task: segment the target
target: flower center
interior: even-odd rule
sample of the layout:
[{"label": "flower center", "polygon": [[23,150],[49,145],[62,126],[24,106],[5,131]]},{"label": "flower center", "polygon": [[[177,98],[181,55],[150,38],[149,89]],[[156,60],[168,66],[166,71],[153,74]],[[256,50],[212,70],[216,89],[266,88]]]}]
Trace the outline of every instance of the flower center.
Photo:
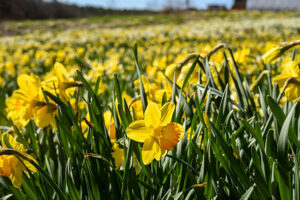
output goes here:
[{"label": "flower center", "polygon": [[158,138],[161,137],[161,127],[160,126],[158,127],[153,130],[152,137]]}]

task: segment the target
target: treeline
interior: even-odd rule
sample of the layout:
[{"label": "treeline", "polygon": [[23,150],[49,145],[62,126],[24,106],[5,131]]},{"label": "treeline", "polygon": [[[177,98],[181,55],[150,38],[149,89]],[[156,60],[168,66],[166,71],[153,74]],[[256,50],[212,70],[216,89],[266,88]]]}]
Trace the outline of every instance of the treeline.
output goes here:
[{"label": "treeline", "polygon": [[81,7],[74,5],[64,4],[56,1],[50,2],[44,2],[41,0],[0,0],[0,20],[13,20],[36,19],[52,19],[67,18],[88,17],[101,15],[116,14],[140,14],[151,13],[154,11],[140,10],[116,10],[100,8],[87,6]]}]

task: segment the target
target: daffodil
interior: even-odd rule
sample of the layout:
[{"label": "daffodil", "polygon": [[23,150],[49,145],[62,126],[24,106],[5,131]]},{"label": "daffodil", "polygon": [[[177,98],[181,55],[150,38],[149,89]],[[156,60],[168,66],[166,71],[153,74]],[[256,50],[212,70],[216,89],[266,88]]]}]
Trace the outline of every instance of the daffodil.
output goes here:
[{"label": "daffodil", "polygon": [[[31,163],[26,160],[22,158],[18,158],[14,155],[0,155],[0,176],[4,176],[8,177],[11,181],[14,187],[19,188],[20,188],[22,184],[22,180],[23,170],[26,174],[27,173],[27,169],[33,172],[36,172],[37,170]],[[20,143],[17,142],[11,135],[7,134],[2,134],[2,148],[6,149],[7,148],[8,148],[5,141],[5,137],[6,137],[7,141],[13,149],[23,154],[23,155],[36,162],[36,160],[32,157],[26,153],[24,146]]]},{"label": "daffodil", "polygon": [[262,57],[265,63],[271,63],[273,62],[282,55],[293,47],[300,44],[300,40],[295,40],[297,41],[286,42],[282,43],[279,45],[271,49],[262,56],[264,57]]},{"label": "daffodil", "polygon": [[160,109],[158,105],[154,103],[149,103],[145,112],[144,120],[138,120],[130,124],[126,131],[127,135],[129,138],[138,142],[143,142],[142,155],[142,160],[146,165],[151,163],[154,159],[159,160],[166,155],[168,150],[173,150],[173,148],[179,141],[182,137],[184,133],[184,129],[182,125],[175,123],[171,122],[172,117],[175,107],[174,103],[167,103]]},{"label": "daffodil", "polygon": [[270,63],[274,61],[279,57],[284,54],[284,52],[288,49],[282,46],[277,46],[271,49],[263,55],[262,59],[263,59],[265,63]]},{"label": "daffodil", "polygon": [[116,130],[113,116],[112,115],[111,111],[106,111],[104,114],[104,116],[105,126],[109,134],[110,138],[110,140],[115,140],[116,136]]},{"label": "daffodil", "polygon": [[283,74],[277,76],[272,80],[277,83],[278,83],[279,86],[282,87],[287,83],[285,90],[285,94],[288,100],[292,102],[296,101],[300,96],[300,59],[297,60],[292,62],[284,67],[283,72]]},{"label": "daffodil", "polygon": [[68,78],[68,74],[66,69],[65,68],[61,63],[57,62],[54,64],[53,72],[51,72],[55,75],[46,80],[42,83],[42,87],[46,90],[54,94],[58,92],[59,97],[65,102],[67,102],[73,94],[74,92],[74,87],[78,87],[82,86],[82,83],[75,81],[71,78]]},{"label": "daffodil", "polygon": [[[124,170],[124,149],[119,147],[118,143],[114,142],[112,149],[113,150],[112,155],[113,159],[114,158],[116,169]],[[136,174],[139,174],[141,170],[141,165],[139,163],[135,154],[134,153],[132,158],[133,160],[133,166],[135,170]]]},{"label": "daffodil", "polygon": [[[172,94],[172,87],[170,85],[169,83],[165,84],[167,89],[160,89],[157,84],[153,83],[151,84],[149,80],[143,75],[142,76],[142,80],[144,89],[147,96],[148,101],[152,101],[157,103],[161,103],[162,102],[162,98],[165,92],[167,96],[167,99],[170,99]],[[137,89],[138,88],[140,87],[140,83],[138,78],[137,80],[134,81],[134,84]],[[168,86],[170,86],[171,87],[167,87]]]},{"label": "daffodil", "polygon": [[6,105],[7,117],[12,120],[18,127],[25,127],[32,116],[35,122],[38,126],[42,128],[50,124],[54,126],[54,120],[53,116],[57,111],[57,105],[50,101],[48,105],[42,93],[41,88],[41,83],[39,77],[33,74],[30,75],[22,74],[18,76],[17,80],[19,88],[13,92],[12,96],[6,99]]}]

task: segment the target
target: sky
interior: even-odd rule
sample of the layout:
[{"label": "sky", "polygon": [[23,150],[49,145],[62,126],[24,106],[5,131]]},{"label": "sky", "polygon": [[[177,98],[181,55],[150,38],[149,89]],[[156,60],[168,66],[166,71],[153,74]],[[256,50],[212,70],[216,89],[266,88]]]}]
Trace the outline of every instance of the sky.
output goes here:
[{"label": "sky", "polygon": [[[76,5],[83,6],[88,5],[102,7],[108,8],[127,9],[141,9],[150,8],[159,10],[160,9],[165,5],[167,1],[172,2],[179,1],[184,2],[184,0],[58,0],[61,2],[73,4],[78,4]],[[203,9],[207,8],[207,5],[214,4],[224,5],[228,8],[231,8],[232,5],[234,0],[190,0],[190,3],[191,7],[195,7],[199,9]]]}]

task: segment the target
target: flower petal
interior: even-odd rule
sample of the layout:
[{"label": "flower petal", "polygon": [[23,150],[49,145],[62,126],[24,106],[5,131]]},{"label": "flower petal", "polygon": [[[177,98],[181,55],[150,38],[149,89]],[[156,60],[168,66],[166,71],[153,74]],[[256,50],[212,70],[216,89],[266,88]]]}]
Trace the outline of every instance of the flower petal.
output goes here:
[{"label": "flower petal", "polygon": [[286,88],[285,93],[286,96],[289,101],[294,102],[299,98],[300,94],[300,88],[298,87],[294,84],[288,84],[290,85]]},{"label": "flower petal", "polygon": [[47,105],[44,106],[40,107],[34,114],[34,121],[38,127],[44,128],[45,127],[49,125],[49,124],[55,127],[55,121],[54,117],[57,113],[57,108],[53,106],[53,107],[51,111]]},{"label": "flower petal", "polygon": [[283,86],[285,83],[287,79],[291,77],[292,76],[288,75],[284,74],[286,75],[279,75],[274,78],[273,77],[273,81],[277,83],[280,87],[284,87]]},{"label": "flower petal", "polygon": [[170,123],[166,126],[162,127],[161,132],[162,135],[159,141],[160,145],[160,148],[163,150],[173,150],[173,148],[179,141],[182,137],[184,133],[184,129],[182,126],[182,125],[175,123]]},{"label": "flower petal", "polygon": [[174,112],[175,108],[175,107],[174,103],[170,102],[169,102],[165,104],[164,105],[161,109],[161,126],[166,126],[170,121],[171,123],[172,116]]},{"label": "flower petal", "polygon": [[146,127],[145,122],[144,120],[137,120],[139,121],[132,122],[128,127],[126,130],[126,133],[129,138],[138,142],[144,142],[146,138],[147,138],[151,135],[153,130],[150,128]]},{"label": "flower petal", "polygon": [[160,126],[161,111],[160,110],[157,104],[153,103],[149,103],[146,109],[145,114],[145,123],[147,127],[152,127],[156,128],[156,127]]},{"label": "flower petal", "polygon": [[120,148],[119,148],[117,143],[115,143],[113,149],[114,151],[112,153],[113,158],[114,158],[116,169],[119,169],[124,161],[124,150]]},{"label": "flower petal", "polygon": [[[33,172],[37,172],[37,171],[36,167],[33,166],[35,165],[33,165],[29,162],[25,160],[23,160],[24,165],[31,171]],[[25,155],[35,162],[37,164],[39,163],[31,156],[27,154],[25,154]]]},{"label": "flower petal", "polygon": [[157,158],[160,158],[161,156],[161,150],[159,146],[158,142],[155,138],[151,137],[150,137],[145,140],[142,151],[142,159],[144,164],[146,165],[150,164],[153,160],[155,158],[158,160]]},{"label": "flower petal", "polygon": [[59,81],[62,81],[66,79],[67,72],[65,68],[61,63],[57,62],[54,64],[54,71]]},{"label": "flower petal", "polygon": [[12,173],[9,177],[14,187],[18,188],[19,189],[20,189],[22,184],[23,168],[22,164],[20,164],[18,165],[14,168]]},{"label": "flower petal", "polygon": [[16,141],[12,135],[5,133],[7,134],[2,134],[2,145],[4,148],[8,148],[5,142],[5,138],[6,138],[9,144],[13,149],[18,151],[21,152],[25,152],[25,148],[24,148],[23,144],[20,143]]},{"label": "flower petal", "polygon": [[34,97],[39,89],[41,83],[39,77],[33,74],[30,75],[22,74],[18,76],[17,81],[18,85],[20,88],[20,89],[30,93]]}]

